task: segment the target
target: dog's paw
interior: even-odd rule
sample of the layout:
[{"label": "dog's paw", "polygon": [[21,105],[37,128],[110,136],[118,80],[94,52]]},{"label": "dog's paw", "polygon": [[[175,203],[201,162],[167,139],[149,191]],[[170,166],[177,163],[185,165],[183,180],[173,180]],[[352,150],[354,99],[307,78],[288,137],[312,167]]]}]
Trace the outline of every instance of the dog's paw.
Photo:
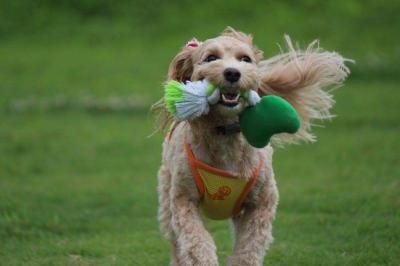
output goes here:
[{"label": "dog's paw", "polygon": [[248,253],[246,254],[236,254],[229,257],[227,262],[226,265],[227,266],[261,266],[262,264],[261,260],[257,255]]},{"label": "dog's paw", "polygon": [[188,265],[209,266],[218,266],[218,259],[216,253],[216,248],[214,244],[207,241],[195,241],[191,247],[186,249],[184,253],[185,253],[184,260],[183,258],[184,265]]}]

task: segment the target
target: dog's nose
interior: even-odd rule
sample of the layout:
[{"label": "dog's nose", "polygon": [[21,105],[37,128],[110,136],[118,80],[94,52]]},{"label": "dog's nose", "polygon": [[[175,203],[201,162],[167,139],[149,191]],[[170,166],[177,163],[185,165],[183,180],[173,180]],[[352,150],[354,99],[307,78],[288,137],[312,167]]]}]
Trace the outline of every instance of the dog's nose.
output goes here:
[{"label": "dog's nose", "polygon": [[237,82],[240,79],[241,75],[241,74],[237,69],[233,68],[227,68],[223,73],[226,80],[233,83],[233,82]]}]

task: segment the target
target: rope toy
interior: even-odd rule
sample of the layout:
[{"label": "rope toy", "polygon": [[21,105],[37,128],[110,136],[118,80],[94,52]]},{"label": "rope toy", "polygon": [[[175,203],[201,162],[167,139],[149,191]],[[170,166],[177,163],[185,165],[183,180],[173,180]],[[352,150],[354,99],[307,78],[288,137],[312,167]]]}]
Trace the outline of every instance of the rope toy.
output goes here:
[{"label": "rope toy", "polygon": [[170,80],[165,86],[165,96],[164,96],[166,108],[178,121],[189,120],[196,118],[208,113],[210,104],[215,104],[218,102],[220,95],[219,89],[210,84],[205,80],[192,82],[188,80],[185,84],[174,80]]}]

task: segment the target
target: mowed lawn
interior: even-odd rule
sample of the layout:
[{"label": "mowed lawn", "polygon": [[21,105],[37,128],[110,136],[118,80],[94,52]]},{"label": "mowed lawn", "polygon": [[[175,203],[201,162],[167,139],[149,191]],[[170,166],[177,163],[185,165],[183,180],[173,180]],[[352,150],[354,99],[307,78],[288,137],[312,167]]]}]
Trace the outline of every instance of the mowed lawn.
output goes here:
[{"label": "mowed lawn", "polygon": [[[161,83],[166,72],[167,62],[173,52],[154,52],[153,59],[160,56],[161,63],[144,64],[146,57],[139,51],[124,58],[122,52],[114,52],[115,58],[107,58],[107,48],[81,51],[79,47],[57,52],[38,44],[35,52],[25,59],[23,44],[11,44],[0,51],[3,60],[0,64],[2,71],[0,125],[0,265],[169,265],[169,245],[158,233],[156,175],[160,161],[162,133],[149,138],[154,125],[152,116],[144,109],[122,112],[98,112],[68,105],[63,108],[17,110],[9,107],[16,99],[50,100],[62,94],[72,101],[78,101],[82,96],[79,89],[86,85],[87,93],[96,97],[133,95],[148,104],[161,95]],[[400,259],[400,131],[399,90],[397,81],[349,80],[346,86],[334,92],[337,102],[334,112],[338,117],[316,129],[318,143],[292,146],[275,150],[274,163],[280,194],[280,203],[274,227],[275,241],[267,255],[264,265],[400,265]],[[229,254],[231,247],[228,222],[207,221],[207,225],[217,242],[221,264]],[[70,55],[85,54],[76,66]],[[22,54],[13,61],[10,50]],[[132,64],[133,71],[127,79],[127,68]],[[47,53],[54,53],[54,57],[42,57]],[[107,90],[108,86],[118,87],[115,91]],[[102,65],[104,61],[115,63],[106,66]]]}]

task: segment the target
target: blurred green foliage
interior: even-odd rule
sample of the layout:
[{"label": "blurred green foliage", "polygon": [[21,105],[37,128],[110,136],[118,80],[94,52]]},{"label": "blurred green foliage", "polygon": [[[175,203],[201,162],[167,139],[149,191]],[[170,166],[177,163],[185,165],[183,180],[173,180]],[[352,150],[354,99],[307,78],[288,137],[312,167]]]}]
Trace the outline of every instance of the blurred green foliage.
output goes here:
[{"label": "blurred green foliage", "polygon": [[36,1],[22,0],[18,1],[4,0],[0,2],[0,37],[5,40],[16,36],[44,38],[48,41],[55,39],[66,39],[76,35],[85,36],[100,42],[125,42],[128,38],[145,46],[149,42],[156,42],[161,46],[172,46],[176,49],[193,36],[203,39],[216,35],[227,25],[254,34],[256,43],[266,51],[266,57],[277,52],[276,42],[282,42],[282,34],[288,33],[303,46],[315,38],[320,38],[322,47],[339,51],[348,57],[356,60],[357,64],[353,68],[355,76],[363,75],[365,77],[378,76],[382,78],[397,78],[399,73],[400,45],[398,34],[400,27],[400,1],[348,0],[325,1],[309,0],[292,1],[288,0],[278,1],[243,1],[239,0],[223,1],[210,0],[200,1],[123,0],[119,1],[103,0],[69,0],[56,1],[46,0]]}]

